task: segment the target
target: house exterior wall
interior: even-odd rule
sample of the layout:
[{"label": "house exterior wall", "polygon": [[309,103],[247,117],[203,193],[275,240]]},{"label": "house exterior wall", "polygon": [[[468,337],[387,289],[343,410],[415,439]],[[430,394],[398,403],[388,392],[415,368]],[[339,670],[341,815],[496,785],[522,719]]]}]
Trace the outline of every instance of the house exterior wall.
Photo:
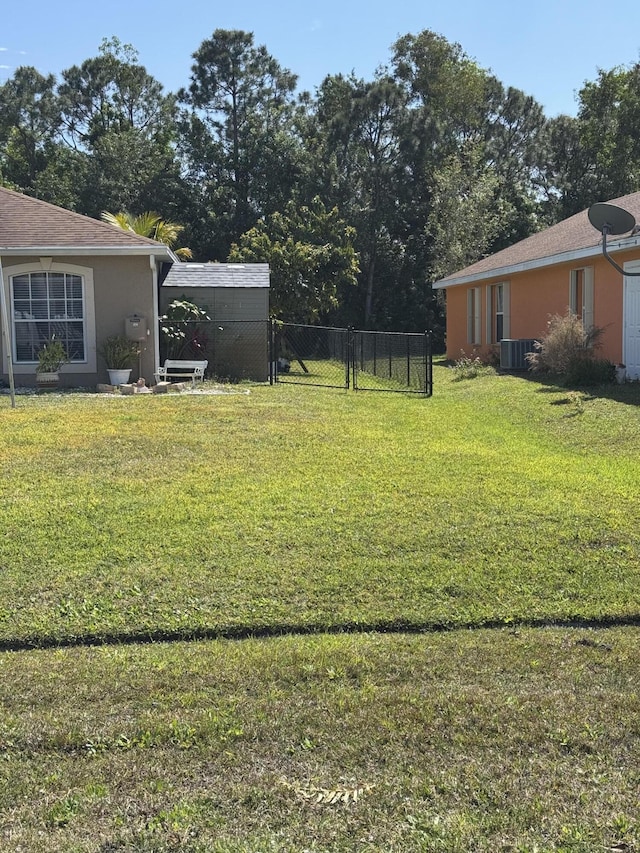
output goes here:
[{"label": "house exterior wall", "polygon": [[[108,380],[106,366],[98,354],[102,342],[107,336],[125,333],[125,317],[136,314],[148,320],[149,335],[142,348],[140,367],[141,376],[152,377],[155,369],[155,349],[157,332],[154,321],[154,275],[148,255],[127,256],[123,255],[80,256],[72,255],[48,258],[3,255],[2,259],[7,309],[11,311],[10,290],[10,278],[15,274],[45,270],[81,272],[85,283],[86,362],[82,364],[66,364],[60,370],[60,384],[64,387],[89,387]],[[35,364],[14,364],[15,381],[18,386],[35,385]],[[2,347],[2,376],[8,377],[5,351]],[[140,373],[137,365],[132,374],[134,378]]]},{"label": "house exterior wall", "polygon": [[[463,354],[477,353],[486,356],[497,349],[497,343],[487,343],[487,288],[501,282],[509,282],[509,311],[508,338],[540,338],[545,332],[550,315],[563,315],[569,310],[570,302],[571,270],[591,267],[593,271],[593,324],[604,329],[599,355],[614,362],[622,361],[623,333],[623,278],[601,255],[594,257],[484,280],[447,288],[446,297],[447,357],[455,360]],[[471,288],[480,288],[481,342],[474,345],[468,341],[468,293]],[[620,264],[638,257],[637,252],[616,255],[616,261]]]},{"label": "house exterior wall", "polygon": [[[97,342],[98,350],[104,339],[112,335],[125,333],[125,319],[135,314],[145,319],[148,333],[146,341],[141,343],[141,355],[139,363],[132,372],[132,380],[142,375],[150,382],[154,374],[156,362],[155,354],[158,330],[154,321],[154,277],[149,256],[138,256],[134,257],[97,257],[94,269],[94,275],[96,279],[96,312]],[[98,363],[99,381],[107,381],[106,366],[100,357]]]}]

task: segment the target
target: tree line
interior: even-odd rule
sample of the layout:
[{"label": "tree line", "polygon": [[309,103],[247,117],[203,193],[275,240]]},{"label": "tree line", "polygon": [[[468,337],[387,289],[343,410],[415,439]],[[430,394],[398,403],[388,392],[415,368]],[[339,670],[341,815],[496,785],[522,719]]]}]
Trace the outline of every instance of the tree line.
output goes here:
[{"label": "tree line", "polygon": [[58,79],[25,65],[0,87],[0,182],[6,186],[98,219],[106,212],[135,218],[151,210],[183,226],[181,239],[196,260],[268,261],[272,270],[272,312],[285,319],[400,330],[442,329],[442,308],[430,286],[435,280],[591,205],[640,189],[640,64],[601,71],[578,92],[578,115],[547,118],[536,99],[502,83],[455,44],[429,30],[400,37],[391,47],[389,60],[369,80],[350,75],[327,75],[313,94],[297,91],[297,78],[244,31],[218,29],[195,50],[188,84],[171,94],[140,64],[136,50],[114,38],[104,40],[96,56],[62,71]]}]

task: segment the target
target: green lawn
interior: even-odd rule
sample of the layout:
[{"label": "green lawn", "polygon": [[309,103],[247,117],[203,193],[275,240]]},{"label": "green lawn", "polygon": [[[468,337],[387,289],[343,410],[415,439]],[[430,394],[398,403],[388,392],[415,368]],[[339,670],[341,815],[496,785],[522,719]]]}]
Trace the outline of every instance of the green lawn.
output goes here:
[{"label": "green lawn", "polygon": [[590,396],[517,377],[485,375],[457,383],[452,370],[436,366],[432,399],[284,386],[241,388],[227,394],[124,397],[65,395],[19,396],[16,410],[0,398],[0,506],[0,850],[13,851],[253,851],[591,850],[640,844],[640,659],[640,584],[637,493],[640,456],[640,386],[626,386]]}]

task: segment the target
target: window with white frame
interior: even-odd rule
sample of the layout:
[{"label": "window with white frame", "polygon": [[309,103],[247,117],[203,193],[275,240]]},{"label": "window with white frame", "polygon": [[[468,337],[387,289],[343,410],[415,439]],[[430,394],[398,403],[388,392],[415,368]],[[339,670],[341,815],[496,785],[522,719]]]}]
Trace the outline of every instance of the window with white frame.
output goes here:
[{"label": "window with white frame", "polygon": [[85,362],[87,358],[85,288],[83,275],[69,272],[45,270],[36,270],[11,276],[11,304],[14,329],[14,358],[17,364],[37,362],[37,354],[45,342],[54,338],[63,342],[70,362]]},{"label": "window with white frame", "polygon": [[500,282],[495,284],[488,285],[486,289],[486,341],[491,344],[499,343],[502,339],[509,337],[510,328],[509,313],[509,282]]},{"label": "window with white frame", "polygon": [[481,299],[479,286],[467,290],[467,343],[478,346],[481,342]]},{"label": "window with white frame", "polygon": [[500,284],[492,286],[492,316],[493,320],[492,337],[495,342],[501,341],[503,337],[504,321],[504,286]]},{"label": "window with white frame", "polygon": [[586,331],[592,328],[594,321],[594,308],[593,267],[585,267],[571,270],[570,277],[569,311],[581,319],[583,326]]}]

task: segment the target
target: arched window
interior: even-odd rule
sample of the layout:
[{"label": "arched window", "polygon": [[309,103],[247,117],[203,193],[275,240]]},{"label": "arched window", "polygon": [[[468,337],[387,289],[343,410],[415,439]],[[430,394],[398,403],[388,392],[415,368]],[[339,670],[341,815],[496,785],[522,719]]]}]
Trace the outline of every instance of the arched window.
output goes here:
[{"label": "arched window", "polygon": [[76,273],[56,271],[39,270],[11,276],[11,303],[14,328],[14,357],[17,364],[37,362],[38,352],[45,343],[53,338],[62,342],[66,350],[69,362],[86,362],[85,286],[83,276]]},{"label": "arched window", "polygon": [[13,358],[16,374],[33,374],[38,351],[52,337],[61,340],[69,356],[69,364],[62,368],[71,373],[91,374],[96,372],[96,327],[94,293],[94,272],[92,267],[54,261],[51,257],[5,268],[5,295],[12,328]]}]

